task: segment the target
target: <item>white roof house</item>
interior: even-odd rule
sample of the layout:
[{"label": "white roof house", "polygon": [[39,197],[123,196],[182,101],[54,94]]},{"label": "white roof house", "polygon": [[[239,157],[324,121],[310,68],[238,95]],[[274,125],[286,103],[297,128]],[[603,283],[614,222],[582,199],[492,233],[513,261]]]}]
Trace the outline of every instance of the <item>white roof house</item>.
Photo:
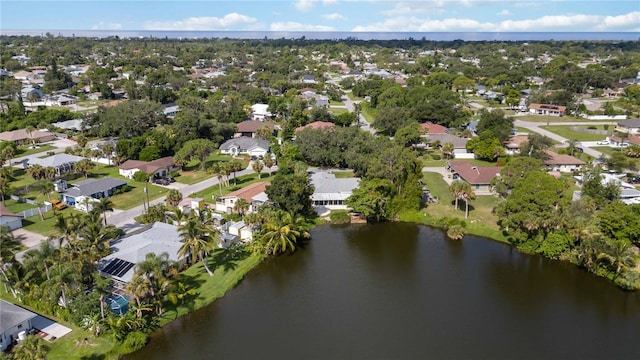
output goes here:
[{"label": "white roof house", "polygon": [[5,351],[18,337],[26,334],[32,327],[32,320],[39,315],[20,307],[0,299],[0,351]]},{"label": "white roof house", "polygon": [[240,154],[247,154],[251,156],[265,156],[269,152],[270,146],[269,141],[255,138],[243,137],[236,138],[230,139],[221,144],[220,149],[222,154],[229,154],[233,156]]},{"label": "white roof house", "polygon": [[156,222],[149,228],[143,231],[118,240],[110,245],[113,253],[100,260],[98,266],[99,270],[103,275],[108,276],[121,283],[126,283],[132,280],[135,270],[135,265],[145,260],[147,254],[153,253],[159,255],[166,252],[169,256],[169,260],[179,262],[185,259],[178,257],[178,252],[182,244],[179,232],[176,226],[160,222]]},{"label": "white roof house", "polygon": [[251,113],[252,120],[256,120],[263,121],[270,119],[272,115],[268,110],[269,105],[267,104],[259,104],[259,103],[251,106],[252,114]]},{"label": "white roof house", "polygon": [[76,163],[84,159],[83,157],[79,156],[62,153],[58,153],[48,157],[42,158],[32,157],[28,158],[27,163],[28,166],[39,165],[43,167],[43,168],[52,167],[56,170],[56,175],[60,176],[61,175],[73,171],[75,163]]},{"label": "white roof house", "polygon": [[311,184],[314,185],[315,190],[311,197],[314,207],[318,210],[329,210],[348,209],[344,202],[353,192],[359,185],[360,178],[336,178],[334,174],[326,172],[319,172],[315,173],[311,173]]}]

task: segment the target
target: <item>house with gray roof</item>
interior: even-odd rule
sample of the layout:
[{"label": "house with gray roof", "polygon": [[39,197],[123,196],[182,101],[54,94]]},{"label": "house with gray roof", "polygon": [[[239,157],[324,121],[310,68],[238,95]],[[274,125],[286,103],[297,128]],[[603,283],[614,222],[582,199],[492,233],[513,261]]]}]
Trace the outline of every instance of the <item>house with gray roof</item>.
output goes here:
[{"label": "house with gray roof", "polygon": [[52,123],[52,127],[53,126],[60,129],[67,130],[81,131],[86,129],[84,123],[83,119],[70,119],[72,120],[68,120]]},{"label": "house with gray roof", "polygon": [[53,167],[56,172],[56,176],[60,176],[66,173],[72,172],[76,163],[84,159],[83,157],[79,156],[61,153],[44,158],[38,158],[36,157],[28,158],[26,163],[27,167],[29,166],[38,165],[45,168],[49,167]]},{"label": "house with gray roof", "polygon": [[640,118],[635,118],[637,119],[630,119],[618,122],[615,130],[624,133],[631,135],[636,134],[640,134]]},{"label": "house with gray roof", "polygon": [[100,199],[100,198],[113,196],[116,192],[127,184],[127,181],[110,177],[106,177],[101,179],[89,179],[73,184],[61,193],[62,201],[69,205],[78,208],[82,205],[82,200],[87,199]]},{"label": "house with gray roof", "polygon": [[132,280],[135,272],[135,265],[145,260],[148,254],[154,254],[159,256],[165,252],[168,256],[168,260],[180,263],[184,263],[187,259],[178,255],[179,250],[182,245],[180,234],[176,226],[160,222],[156,222],[150,226],[140,231],[123,238],[118,239],[110,244],[111,254],[98,261],[98,269],[101,274],[112,279],[116,287],[123,287]]},{"label": "house with gray roof", "polygon": [[328,210],[343,210],[348,208],[344,201],[351,196],[353,192],[359,185],[360,178],[336,178],[333,173],[325,172],[310,172],[310,181],[314,188],[314,192],[311,197],[313,205],[318,213],[322,213]]},{"label": "house with gray roof", "polygon": [[454,149],[453,153],[453,157],[457,158],[466,159],[470,159],[474,158],[474,154],[467,150],[466,145],[469,139],[463,138],[449,134],[430,134],[428,133],[421,136],[427,142],[431,144],[439,143],[440,147],[445,144],[449,142],[453,144]]},{"label": "house with gray roof", "polygon": [[17,340],[20,333],[26,334],[33,328],[32,321],[38,315],[23,308],[0,299],[0,351],[4,351],[16,340]]},{"label": "house with gray roof", "polygon": [[224,142],[220,147],[221,153],[236,156],[240,154],[246,154],[252,156],[265,156],[270,150],[270,145],[269,141],[255,138],[245,137],[241,137],[230,139]]}]

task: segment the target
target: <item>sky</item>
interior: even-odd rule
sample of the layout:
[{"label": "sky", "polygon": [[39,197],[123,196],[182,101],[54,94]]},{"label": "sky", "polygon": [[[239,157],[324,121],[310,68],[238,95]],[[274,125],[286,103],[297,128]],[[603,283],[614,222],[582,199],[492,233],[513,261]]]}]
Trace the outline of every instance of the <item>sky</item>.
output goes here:
[{"label": "sky", "polygon": [[0,0],[0,29],[9,30],[191,30],[214,31],[310,31],[397,32],[640,32],[640,0],[532,0],[431,0],[397,1],[365,0],[310,0],[280,1],[266,0],[204,1],[137,0],[129,1],[80,0],[61,1],[57,0]]}]

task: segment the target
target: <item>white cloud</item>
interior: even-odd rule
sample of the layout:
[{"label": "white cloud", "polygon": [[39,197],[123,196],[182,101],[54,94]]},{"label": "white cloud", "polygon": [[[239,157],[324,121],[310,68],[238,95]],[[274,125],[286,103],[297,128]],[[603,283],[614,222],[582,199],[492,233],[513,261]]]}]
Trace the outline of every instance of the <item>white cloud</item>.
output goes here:
[{"label": "white cloud", "polygon": [[277,22],[271,24],[270,29],[272,31],[335,31],[335,28],[330,26],[318,25],[304,24],[296,22]]},{"label": "white cloud", "polygon": [[499,22],[482,22],[467,18],[458,18],[434,19],[416,16],[401,16],[391,17],[380,22],[355,27],[352,31],[410,31],[417,32],[440,31],[482,31],[489,32],[554,31],[635,31],[640,23],[640,11],[617,16],[607,16],[578,14],[547,16],[534,19],[514,20],[506,20]]},{"label": "white cloud", "polygon": [[505,9],[496,14],[499,16],[507,16],[512,15],[512,12],[507,9]]},{"label": "white cloud", "polygon": [[298,1],[294,3],[295,8],[299,10],[304,12],[309,11],[314,7],[317,0],[298,0]]},{"label": "white cloud", "polygon": [[344,16],[338,13],[332,13],[330,14],[326,14],[322,15],[322,17],[328,20],[336,21],[337,20],[344,20],[348,19]]},{"label": "white cloud", "polygon": [[256,24],[257,20],[258,19],[237,13],[230,13],[222,17],[192,17],[180,20],[172,21],[145,21],[142,26],[144,30],[223,30],[231,28],[236,28],[239,26]]},{"label": "white cloud", "polygon": [[96,24],[92,25],[92,29],[95,30],[118,30],[122,29],[122,25],[119,23],[113,23],[100,21]]},{"label": "white cloud", "polygon": [[337,3],[339,1],[335,0],[323,0],[323,5],[327,6],[328,5],[333,5]]}]

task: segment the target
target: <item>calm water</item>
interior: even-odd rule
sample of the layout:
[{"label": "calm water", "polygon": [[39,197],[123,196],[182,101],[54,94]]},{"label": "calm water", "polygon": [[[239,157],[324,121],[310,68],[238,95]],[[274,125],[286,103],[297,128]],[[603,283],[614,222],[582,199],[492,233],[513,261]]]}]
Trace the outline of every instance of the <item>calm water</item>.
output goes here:
[{"label": "calm water", "polygon": [[172,323],[153,334],[150,345],[127,359],[345,359],[640,359],[640,294],[623,292],[605,280],[597,278],[570,265],[521,254],[505,245],[480,238],[468,237],[458,242],[446,240],[440,230],[409,224],[382,224],[344,227],[322,226],[313,230],[313,240],[303,249],[290,256],[283,256],[264,262],[223,298],[210,306]]}]

